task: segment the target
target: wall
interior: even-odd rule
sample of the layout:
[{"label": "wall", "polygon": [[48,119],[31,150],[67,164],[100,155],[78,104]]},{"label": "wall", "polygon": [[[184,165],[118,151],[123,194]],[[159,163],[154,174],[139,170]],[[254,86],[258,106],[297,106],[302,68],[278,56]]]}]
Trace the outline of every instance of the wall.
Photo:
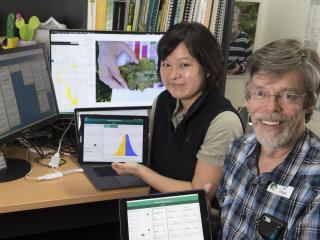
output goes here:
[{"label": "wall", "polygon": [[319,136],[320,136],[320,122],[318,121],[314,121],[316,120],[311,119],[309,123],[307,125],[309,129],[313,131],[313,132]]},{"label": "wall", "polygon": [[237,109],[242,106],[244,105],[245,97],[245,90],[244,92],[245,86],[245,76],[243,75],[228,75],[226,80],[225,97],[229,99],[234,107]]},{"label": "wall", "polygon": [[[260,2],[259,14],[258,15],[257,26],[254,49],[258,49],[268,43],[281,38],[294,38],[303,41],[305,37],[307,19],[308,17],[308,13],[311,0],[257,0],[253,1]],[[226,85],[225,96],[230,99],[233,105],[236,109],[244,104],[245,96],[244,92],[245,84],[245,80],[243,75],[238,75],[236,76],[227,76]],[[311,120],[307,125],[310,129],[320,136],[320,118],[320,113],[316,112]],[[253,0],[247,0],[249,2]]]},{"label": "wall", "polygon": [[257,24],[257,28],[254,48],[256,49],[260,48],[266,44],[275,40],[283,38],[295,38],[300,40],[304,40],[306,29],[306,25],[310,3],[311,0],[261,0]]}]

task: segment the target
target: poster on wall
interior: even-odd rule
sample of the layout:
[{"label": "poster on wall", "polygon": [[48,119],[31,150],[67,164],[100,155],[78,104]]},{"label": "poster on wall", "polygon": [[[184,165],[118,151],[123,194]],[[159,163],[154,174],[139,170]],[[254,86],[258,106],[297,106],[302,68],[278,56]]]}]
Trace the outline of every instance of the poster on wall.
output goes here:
[{"label": "poster on wall", "polygon": [[229,47],[229,52],[227,64],[227,73],[233,75],[243,74],[246,69],[246,64],[248,57],[252,54],[254,43],[259,8],[260,2],[250,2],[242,0],[236,0],[233,13],[233,18],[231,30],[231,35]]},{"label": "poster on wall", "polygon": [[[305,46],[314,49],[318,52],[319,56],[320,54],[320,0],[311,0],[309,10],[307,22],[307,25],[305,37]],[[316,106],[315,111],[312,118],[317,121],[320,121],[320,98],[319,96]]]}]

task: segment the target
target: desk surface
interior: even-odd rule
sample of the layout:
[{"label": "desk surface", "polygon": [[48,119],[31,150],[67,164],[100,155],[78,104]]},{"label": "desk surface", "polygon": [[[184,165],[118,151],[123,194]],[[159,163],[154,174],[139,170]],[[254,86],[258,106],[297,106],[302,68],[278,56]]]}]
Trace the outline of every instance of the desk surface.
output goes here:
[{"label": "desk surface", "polygon": [[[47,181],[33,181],[23,178],[13,181],[0,183],[0,213],[16,212],[21,211],[60,206],[109,200],[132,196],[147,194],[149,188],[145,187],[130,188],[102,191],[98,191],[94,187],[83,173],[72,173],[61,178]],[[28,176],[36,177],[53,172],[50,168],[40,166],[32,161],[32,171]],[[57,169],[59,171],[63,171],[79,167],[77,161],[72,157],[64,157],[67,161],[67,163]],[[6,157],[13,157],[25,159],[26,155],[26,150],[16,149],[10,149],[5,152]],[[29,154],[29,158],[33,158]]]}]

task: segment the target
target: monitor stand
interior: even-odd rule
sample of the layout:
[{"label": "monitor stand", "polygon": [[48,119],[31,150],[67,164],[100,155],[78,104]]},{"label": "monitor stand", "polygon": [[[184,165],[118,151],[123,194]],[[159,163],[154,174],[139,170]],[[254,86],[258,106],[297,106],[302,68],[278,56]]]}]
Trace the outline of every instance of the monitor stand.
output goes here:
[{"label": "monitor stand", "polygon": [[[15,180],[23,177],[30,172],[31,168],[31,164],[25,160],[19,159],[7,158],[6,161],[6,167],[1,169],[0,170],[0,182],[3,182]],[[0,155],[2,155],[3,156],[1,152],[0,151]]]}]

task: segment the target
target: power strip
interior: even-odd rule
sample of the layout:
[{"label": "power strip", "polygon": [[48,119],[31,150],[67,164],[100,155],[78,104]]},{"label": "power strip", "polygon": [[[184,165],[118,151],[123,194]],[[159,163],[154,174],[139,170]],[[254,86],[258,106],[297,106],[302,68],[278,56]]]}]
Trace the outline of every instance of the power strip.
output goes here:
[{"label": "power strip", "polygon": [[34,178],[30,177],[29,178],[38,180],[42,181],[40,180],[51,180],[61,178],[66,175],[74,173],[78,173],[83,172],[83,169],[81,168],[75,168],[77,169],[72,169],[62,172],[56,172],[50,173],[37,177]]},{"label": "power strip", "polygon": [[59,178],[63,177],[63,173],[59,172],[54,172],[56,173],[52,173],[46,174],[37,178],[39,180],[50,180]]},{"label": "power strip", "polygon": [[51,158],[49,163],[48,165],[54,168],[58,168],[59,166],[60,160],[60,156],[59,152],[56,152]]}]

